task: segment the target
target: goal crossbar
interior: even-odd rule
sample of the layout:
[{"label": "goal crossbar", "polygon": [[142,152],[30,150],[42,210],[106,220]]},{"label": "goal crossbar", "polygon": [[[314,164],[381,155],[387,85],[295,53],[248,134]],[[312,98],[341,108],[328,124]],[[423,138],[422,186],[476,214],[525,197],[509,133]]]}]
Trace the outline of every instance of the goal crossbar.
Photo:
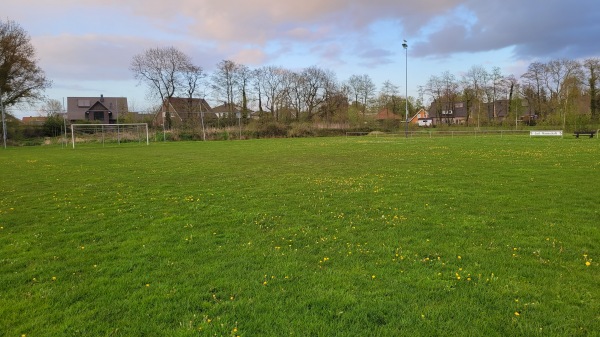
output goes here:
[{"label": "goal crossbar", "polygon": [[103,134],[105,130],[107,131],[116,131],[118,135],[121,130],[124,130],[129,127],[142,127],[146,134],[146,145],[149,145],[149,140],[148,123],[132,123],[110,124],[79,124],[75,123],[70,125],[72,138],[72,145],[74,150],[76,141],[75,133],[75,129],[79,127],[84,128],[92,128],[95,130],[100,130]]}]

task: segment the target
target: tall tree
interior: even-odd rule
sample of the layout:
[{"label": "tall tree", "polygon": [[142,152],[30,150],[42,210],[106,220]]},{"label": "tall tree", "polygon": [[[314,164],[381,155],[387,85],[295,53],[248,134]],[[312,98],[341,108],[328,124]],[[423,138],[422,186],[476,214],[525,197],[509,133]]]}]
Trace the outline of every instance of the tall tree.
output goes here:
[{"label": "tall tree", "polygon": [[[464,82],[467,88],[470,92],[474,98],[474,104],[477,104],[476,111],[476,117],[477,126],[480,127],[481,117],[481,102],[482,92],[485,86],[485,80],[488,76],[487,71],[483,67],[479,65],[475,65],[470,68],[467,72],[464,77]],[[470,109],[466,113],[471,114]]]},{"label": "tall tree", "polygon": [[[187,103],[186,112],[191,121],[192,120],[196,119],[203,124],[202,113],[202,100],[198,105],[194,104],[193,98],[199,94],[200,86],[205,75],[202,68],[192,64],[190,64],[182,69],[182,84],[181,92],[187,99]],[[197,111],[199,107],[200,111]]]},{"label": "tall tree", "polygon": [[250,86],[254,72],[246,65],[238,64],[234,74],[235,78],[235,82],[237,85],[238,90],[241,96],[241,103],[242,111],[246,116],[249,111],[248,105],[249,95]]},{"label": "tall tree", "polygon": [[439,76],[431,75],[426,84],[422,88],[422,92],[430,96],[432,101],[432,106],[435,110],[429,113],[436,117],[438,121],[442,121],[442,111],[443,109],[442,100],[444,89],[442,80]]},{"label": "tall tree", "polygon": [[162,120],[163,128],[171,128],[171,118],[169,102],[174,95],[184,86],[182,75],[193,66],[190,57],[174,47],[164,47],[162,48],[152,48],[147,50],[143,53],[134,56],[129,69],[134,73],[134,77],[141,83],[147,83],[150,95],[159,98],[165,112],[164,117]]},{"label": "tall tree", "polygon": [[301,74],[303,81],[304,88],[303,92],[304,94],[303,98],[306,110],[307,119],[311,119],[315,110],[326,98],[325,92],[333,74],[315,66],[311,66],[311,67],[304,69]]},{"label": "tall tree", "polygon": [[569,100],[570,92],[574,85],[583,77],[580,63],[576,61],[562,58],[564,59],[552,60],[546,64],[546,86],[551,95],[550,98],[554,103],[551,107],[562,107],[562,111],[561,114],[566,114]]},{"label": "tall tree", "polygon": [[500,67],[493,67],[491,72],[487,72],[485,77],[486,83],[484,89],[488,110],[488,116],[490,120],[495,120],[498,116],[497,106],[496,101],[506,93],[507,82],[505,77],[502,73]]},{"label": "tall tree", "polygon": [[376,86],[369,75],[364,74],[362,75],[352,75],[349,79],[346,84],[350,88],[350,92],[352,95],[353,102],[356,106],[360,105],[361,111],[364,117],[368,103],[375,96],[376,90]]},{"label": "tall tree", "polygon": [[218,63],[215,71],[212,75],[212,87],[216,94],[221,97],[225,97],[227,106],[229,110],[229,117],[234,119],[233,113],[233,109],[235,102],[234,90],[237,84],[237,72],[239,65],[230,60],[223,60]]},{"label": "tall tree", "polygon": [[592,121],[597,123],[600,119],[599,113],[600,105],[600,95],[598,86],[600,83],[600,58],[592,58],[584,60],[583,65],[587,73],[588,92],[590,99],[590,103],[589,103]]},{"label": "tall tree", "polygon": [[534,107],[529,111],[542,117],[545,113],[544,108],[547,101],[546,92],[544,88],[546,75],[546,65],[540,62],[533,62],[528,66],[528,70],[521,76],[523,80],[523,94],[529,103],[529,105]]},{"label": "tall tree", "polygon": [[[453,111],[458,93],[458,83],[455,76],[448,71],[442,73],[440,78],[442,82],[443,88],[443,94],[444,110],[449,111],[447,112]],[[448,118],[447,122],[452,124],[452,117],[451,119],[452,114],[447,114]]]},{"label": "tall tree", "polygon": [[23,102],[31,102],[43,98],[43,91],[51,86],[51,82],[47,79],[43,70],[37,65],[36,54],[27,32],[19,25],[15,22],[10,20],[4,21],[0,20],[0,99],[5,108]]},{"label": "tall tree", "polygon": [[26,31],[15,22],[10,20],[4,21],[0,21],[0,110],[2,122],[2,135],[4,147],[6,147],[7,135],[7,129],[5,112],[5,108],[11,106],[24,102],[31,103],[37,99],[41,99],[43,90],[51,86],[51,82],[47,80],[43,71],[37,64],[35,58],[35,50]]},{"label": "tall tree", "polygon": [[382,87],[380,91],[379,98],[381,106],[387,108],[391,112],[400,116],[401,116],[400,102],[399,95],[399,87],[391,82],[390,80],[386,80],[382,85]]},{"label": "tall tree", "polygon": [[281,100],[285,95],[285,86],[286,80],[289,76],[289,71],[281,67],[273,66],[266,66],[258,69],[256,79],[260,97],[260,96],[264,97],[264,103],[261,97],[259,103],[262,112],[262,104],[266,104],[266,108],[277,121],[279,118],[278,110]]}]

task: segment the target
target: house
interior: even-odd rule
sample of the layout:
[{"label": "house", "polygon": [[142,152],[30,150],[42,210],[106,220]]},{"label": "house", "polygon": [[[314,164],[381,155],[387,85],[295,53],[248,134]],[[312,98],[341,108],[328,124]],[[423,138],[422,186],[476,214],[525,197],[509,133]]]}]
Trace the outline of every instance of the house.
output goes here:
[{"label": "house", "polygon": [[439,102],[435,100],[431,104],[429,111],[428,116],[431,120],[432,125],[445,124],[465,124],[469,116],[465,102]]},{"label": "house", "polygon": [[105,124],[117,124],[119,119],[119,114],[125,114],[128,110],[127,97],[105,97],[101,94],[100,97],[67,97],[67,118],[70,122],[75,123],[79,121],[93,121]]},{"label": "house", "polygon": [[[469,120],[471,124],[479,121],[494,122],[502,122],[511,115],[515,118],[515,111],[511,113],[511,108],[510,100],[506,99],[500,99],[493,102],[471,105],[468,113],[465,102],[443,102],[439,105],[435,100],[430,107],[429,114],[432,119],[434,125],[439,124],[464,124]],[[520,116],[519,120],[526,123],[530,123],[535,115],[531,110],[525,100],[522,100],[520,106],[513,105],[513,109],[517,109],[516,113]]]},{"label": "house", "polygon": [[417,125],[423,127],[427,127],[432,126],[433,122],[432,118],[429,117],[429,113],[422,108],[421,108],[415,115],[408,120],[409,124]]},{"label": "house", "polygon": [[154,125],[158,126],[162,126],[165,120],[167,111],[168,111],[171,119],[171,123],[176,125],[183,124],[194,124],[201,120],[202,114],[205,119],[213,119],[217,117],[212,111],[211,107],[204,99],[196,98],[190,98],[172,97],[169,99],[165,100],[159,111],[155,114],[154,121]]}]

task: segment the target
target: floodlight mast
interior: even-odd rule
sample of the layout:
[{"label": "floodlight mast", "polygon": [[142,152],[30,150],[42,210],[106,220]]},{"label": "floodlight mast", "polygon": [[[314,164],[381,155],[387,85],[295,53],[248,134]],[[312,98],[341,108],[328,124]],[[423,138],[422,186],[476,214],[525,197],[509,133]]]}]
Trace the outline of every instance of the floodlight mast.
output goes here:
[{"label": "floodlight mast", "polygon": [[407,139],[408,135],[408,105],[407,84],[407,57],[407,53],[408,47],[407,40],[403,40],[404,42],[402,45],[405,50],[405,136]]}]

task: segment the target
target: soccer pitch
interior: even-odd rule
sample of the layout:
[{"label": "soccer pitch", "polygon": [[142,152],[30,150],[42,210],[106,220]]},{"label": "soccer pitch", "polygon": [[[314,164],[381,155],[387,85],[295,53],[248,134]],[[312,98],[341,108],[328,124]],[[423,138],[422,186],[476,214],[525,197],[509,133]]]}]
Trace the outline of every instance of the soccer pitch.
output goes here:
[{"label": "soccer pitch", "polygon": [[600,331],[600,141],[592,139],[506,137],[380,138],[361,137],[165,143],[72,149],[56,147],[10,148],[0,152],[0,336],[285,336],[561,336],[594,335]]}]

